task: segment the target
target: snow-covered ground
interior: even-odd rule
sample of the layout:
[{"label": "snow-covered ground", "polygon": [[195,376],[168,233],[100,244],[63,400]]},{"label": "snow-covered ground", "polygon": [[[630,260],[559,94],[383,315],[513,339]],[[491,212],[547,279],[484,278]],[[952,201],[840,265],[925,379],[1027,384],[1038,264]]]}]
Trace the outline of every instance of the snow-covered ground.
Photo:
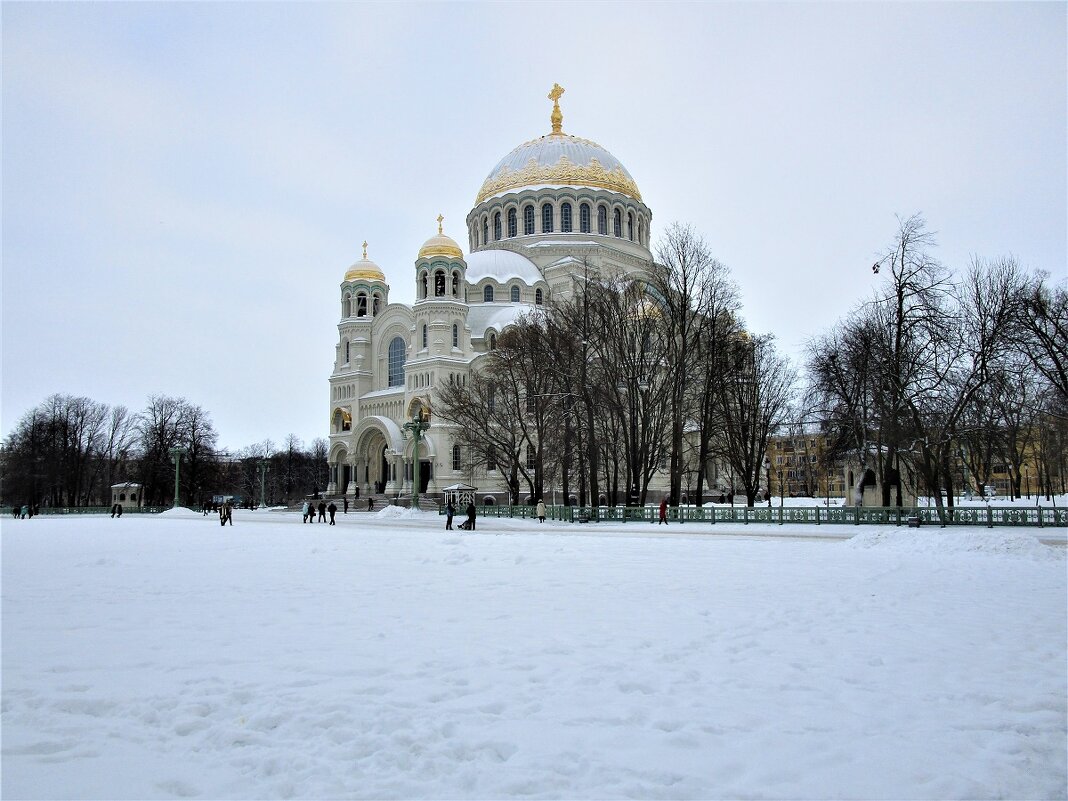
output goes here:
[{"label": "snow-covered ground", "polygon": [[727,526],[572,525],[485,518],[474,533],[442,531],[442,518],[392,508],[340,517],[339,526],[303,525],[298,513],[236,512],[233,528],[180,509],[157,516],[50,518],[2,522],[2,796],[6,798],[1065,798],[1068,793],[1068,588],[1065,547],[1040,544],[1036,529]]}]

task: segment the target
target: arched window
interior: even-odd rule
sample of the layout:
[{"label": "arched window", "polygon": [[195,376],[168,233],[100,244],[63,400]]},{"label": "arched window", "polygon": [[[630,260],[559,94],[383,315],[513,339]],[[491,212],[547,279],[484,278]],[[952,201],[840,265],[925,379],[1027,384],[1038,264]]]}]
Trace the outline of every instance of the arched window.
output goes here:
[{"label": "arched window", "polygon": [[452,275],[452,296],[454,297],[458,296],[459,280],[459,271],[454,271]]},{"label": "arched window", "polygon": [[632,241],[634,240],[634,218],[633,213],[629,212],[628,211],[627,220],[628,239]]},{"label": "arched window", "polygon": [[484,302],[489,303],[493,302],[494,298],[494,293],[492,285],[487,285],[484,289]]},{"label": "arched window", "polygon": [[494,240],[499,241],[502,237],[502,232],[501,215],[499,211],[494,214]]},{"label": "arched window", "polygon": [[535,293],[535,305],[543,305],[543,294],[542,289],[538,288]]},{"label": "arched window", "polygon": [[461,452],[461,448],[458,444],[453,446],[452,453],[452,468],[454,471],[462,469]]},{"label": "arched window", "polygon": [[403,386],[404,382],[405,348],[404,340],[398,336],[393,339],[390,343],[388,351],[388,387]]},{"label": "arched window", "polygon": [[381,296],[377,293],[372,296],[372,316],[377,315],[380,307]]},{"label": "arched window", "polygon": [[357,296],[357,317],[363,317],[367,315],[367,295],[361,292]]},{"label": "arched window", "polygon": [[452,347],[458,349],[459,345],[458,324],[454,323],[452,327]]},{"label": "arched window", "polygon": [[445,297],[446,278],[444,270],[439,270],[435,272],[435,297]]},{"label": "arched window", "polygon": [[544,203],[542,206],[542,233],[549,233],[553,232],[553,209],[551,203]]},{"label": "arched window", "polygon": [[580,232],[585,233],[591,233],[591,211],[588,203],[582,203],[580,206]]},{"label": "arched window", "polygon": [[428,347],[428,327],[425,323],[422,327],[422,348],[425,349]]},{"label": "arched window", "polygon": [[518,231],[517,224],[517,213],[515,208],[510,208],[507,213],[507,229],[509,238],[517,236]]},{"label": "arched window", "polygon": [[512,286],[510,290],[510,299],[512,303],[516,303],[520,302],[520,290],[518,286]]},{"label": "arched window", "polygon": [[351,297],[346,294],[343,300],[343,317],[347,318],[351,316]]},{"label": "arched window", "polygon": [[490,350],[496,350],[497,338],[495,333],[491,333],[489,339],[489,346]]},{"label": "arched window", "polygon": [[425,271],[420,274],[421,280],[421,297],[426,299],[427,295],[427,289],[428,277]]},{"label": "arched window", "polygon": [[620,209],[615,209],[613,216],[613,236],[622,238],[622,217]]},{"label": "arched window", "polygon": [[489,235],[488,218],[483,217],[482,234],[482,245],[488,244],[489,240]]},{"label": "arched window", "polygon": [[346,340],[345,345],[345,362],[346,364],[350,362],[350,342]]},{"label": "arched window", "polygon": [[561,205],[561,231],[567,233],[572,232],[572,205],[568,202],[566,202]]},{"label": "arched window", "polygon": [[533,205],[529,205],[524,208],[524,235],[531,235],[535,233],[535,214]]},{"label": "arched window", "polygon": [[598,208],[598,233],[602,235],[607,235],[607,208],[601,204]]},{"label": "arched window", "polygon": [[638,240],[640,244],[645,244],[644,235],[644,224],[643,220],[639,217],[638,226]]},{"label": "arched window", "polygon": [[497,469],[496,450],[494,445],[489,445],[486,454],[486,471],[494,471]]}]

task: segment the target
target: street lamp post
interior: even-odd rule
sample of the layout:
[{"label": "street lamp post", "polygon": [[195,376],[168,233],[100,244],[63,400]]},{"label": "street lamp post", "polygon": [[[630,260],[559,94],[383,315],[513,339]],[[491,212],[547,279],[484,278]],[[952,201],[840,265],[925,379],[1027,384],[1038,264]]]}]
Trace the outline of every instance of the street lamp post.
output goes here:
[{"label": "street lamp post", "polygon": [[420,417],[413,420],[403,425],[403,429],[411,432],[414,439],[413,446],[413,475],[412,508],[418,508],[418,497],[420,477],[419,444],[423,434],[430,426],[430,422]]},{"label": "street lamp post", "polygon": [[169,450],[173,462],[175,466],[175,484],[173,508],[177,508],[179,504],[179,491],[180,485],[179,480],[181,457],[187,453],[186,449],[176,446]]},{"label": "street lamp post", "polygon": [[783,472],[780,468],[777,472],[778,472],[778,476],[780,495],[780,509],[784,508],[783,507]]},{"label": "street lamp post", "polygon": [[258,465],[260,474],[261,488],[261,503],[259,508],[263,509],[267,508],[265,497],[265,477],[270,468],[269,462],[265,459],[262,459]]},{"label": "street lamp post", "polygon": [[766,474],[768,508],[771,509],[772,505],[771,496],[770,473],[771,461],[767,458],[764,461],[764,466]]},{"label": "street lamp post", "polygon": [[1031,492],[1030,494],[1029,473],[1029,466],[1025,464],[1024,466],[1025,474],[1025,483],[1027,499],[1030,500]]}]

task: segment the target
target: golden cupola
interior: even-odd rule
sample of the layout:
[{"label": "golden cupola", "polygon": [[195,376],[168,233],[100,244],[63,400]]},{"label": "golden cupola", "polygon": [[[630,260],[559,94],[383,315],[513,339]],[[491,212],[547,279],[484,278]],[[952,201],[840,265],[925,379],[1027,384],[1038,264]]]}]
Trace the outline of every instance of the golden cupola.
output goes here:
[{"label": "golden cupola", "polygon": [[345,282],[361,280],[385,282],[385,275],[377,264],[367,258],[367,250],[368,244],[365,240],[363,243],[363,254],[362,259],[353,264],[346,273],[344,279]]},{"label": "golden cupola", "polygon": [[565,133],[562,129],[562,115],[558,100],[565,90],[556,83],[548,97],[554,104],[551,116],[552,132],[546,135],[519,145],[496,164],[485,180],[476,198],[476,205],[492,197],[525,187],[556,186],[592,187],[618,192],[641,202],[641,195],[633,178],[618,159],[597,143]]},{"label": "golden cupola", "polygon": [[459,259],[463,258],[462,250],[456,241],[444,234],[442,228],[443,216],[439,215],[437,219],[438,223],[438,234],[427,240],[420,249],[418,255],[419,259],[429,258],[437,256]]}]

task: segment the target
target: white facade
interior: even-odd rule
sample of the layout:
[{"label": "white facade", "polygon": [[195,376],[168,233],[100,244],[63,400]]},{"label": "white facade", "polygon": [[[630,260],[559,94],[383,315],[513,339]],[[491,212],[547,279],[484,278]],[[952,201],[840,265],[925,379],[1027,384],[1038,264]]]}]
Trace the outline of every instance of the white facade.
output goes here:
[{"label": "white facade", "polygon": [[[598,144],[563,133],[558,103],[554,101],[553,132],[519,146],[503,158],[488,175],[467,218],[468,256],[441,229],[420,248],[414,261],[415,303],[410,306],[388,302],[389,288],[383,272],[366,254],[348,270],[340,287],[341,313],[336,359],[330,379],[330,481],[326,492],[353,497],[381,491],[391,496],[412,494],[414,439],[404,435],[403,424],[423,416],[431,422],[419,445],[421,492],[439,496],[443,488],[461,482],[479,487],[479,496],[507,491],[498,472],[475,471],[453,458],[453,443],[448,424],[433,417],[435,387],[453,376],[463,382],[501,333],[523,313],[553,297],[566,297],[588,269],[604,276],[646,273],[652,260],[648,247],[651,213],[623,165]],[[549,97],[557,102],[562,91],[556,87]]]}]

